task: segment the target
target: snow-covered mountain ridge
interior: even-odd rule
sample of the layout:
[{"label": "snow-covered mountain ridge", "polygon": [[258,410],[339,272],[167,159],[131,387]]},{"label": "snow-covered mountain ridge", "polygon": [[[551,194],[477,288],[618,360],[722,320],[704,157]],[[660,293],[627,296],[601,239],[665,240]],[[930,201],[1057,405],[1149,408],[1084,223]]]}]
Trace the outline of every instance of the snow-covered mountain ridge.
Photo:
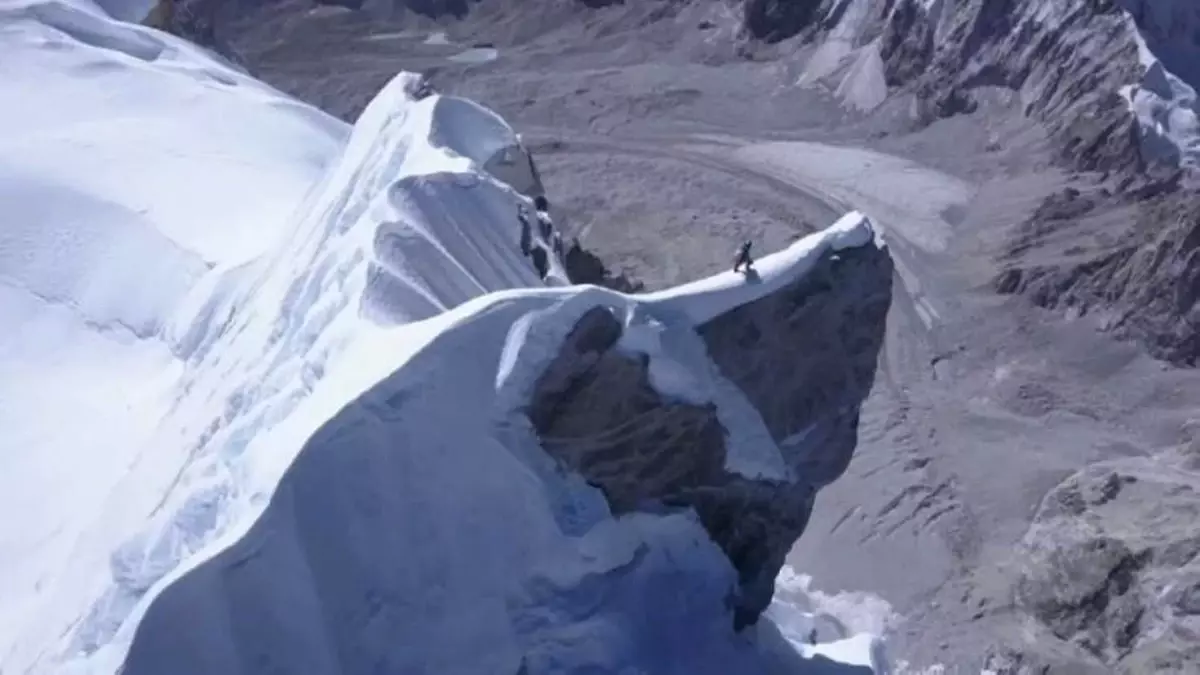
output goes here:
[{"label": "snow-covered mountain ridge", "polygon": [[[314,667],[321,672],[556,672],[764,672],[763,643],[731,631],[741,606],[745,621],[766,607],[772,582],[820,484],[839,474],[853,447],[857,405],[868,390],[888,301],[890,266],[860,216],[855,215],[759,264],[763,288],[745,287],[732,273],[637,300],[597,288],[493,293],[431,320],[437,335],[317,431],[285,474],[263,515],[237,543],[162,591],[139,626],[125,672],[295,672]],[[792,393],[775,418],[760,419],[747,404],[761,395]],[[765,364],[797,370],[798,379],[775,377]]]},{"label": "snow-covered mountain ridge", "polygon": [[[234,672],[364,672],[386,663],[404,672],[524,672],[638,668],[643,672],[760,672],[796,666],[804,655],[859,649],[862,668],[882,667],[881,646],[867,635],[787,649],[769,621],[735,634],[766,609],[787,549],[803,528],[815,491],[840,473],[854,448],[858,405],[870,386],[890,296],[891,262],[860,213],[758,262],[750,280],[730,272],[661,293],[631,297],[592,287],[546,287],[520,251],[516,207],[541,189],[515,134],[498,116],[466,100],[437,96],[413,101],[410,75],[400,75],[374,99],[352,129],[280,94],[178,39],[111,19],[90,3],[26,2],[0,14],[0,98],[23,105],[3,107],[0,181],[11,222],[0,234],[0,307],[9,330],[0,343],[4,472],[16,489],[3,491],[8,518],[0,530],[0,667],[7,672]],[[813,617],[794,613],[785,635],[806,637]],[[562,284],[562,267],[552,259],[551,283]]]}]

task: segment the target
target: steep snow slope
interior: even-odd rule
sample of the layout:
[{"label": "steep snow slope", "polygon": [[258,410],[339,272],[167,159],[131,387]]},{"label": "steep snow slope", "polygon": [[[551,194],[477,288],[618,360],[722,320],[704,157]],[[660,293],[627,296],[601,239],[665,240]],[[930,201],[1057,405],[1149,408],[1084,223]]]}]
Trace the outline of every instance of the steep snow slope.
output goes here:
[{"label": "steep snow slope", "polygon": [[255,256],[284,231],[287,218],[346,137],[340,123],[214,61],[181,40],[111,21],[90,3],[15,3],[0,6],[0,270],[0,473],[5,479],[0,499],[0,581],[0,669],[21,668],[78,617],[119,534],[97,532],[91,519],[136,477],[138,459],[179,448],[145,445],[165,412],[182,367],[160,336],[176,305],[214,266]]}]

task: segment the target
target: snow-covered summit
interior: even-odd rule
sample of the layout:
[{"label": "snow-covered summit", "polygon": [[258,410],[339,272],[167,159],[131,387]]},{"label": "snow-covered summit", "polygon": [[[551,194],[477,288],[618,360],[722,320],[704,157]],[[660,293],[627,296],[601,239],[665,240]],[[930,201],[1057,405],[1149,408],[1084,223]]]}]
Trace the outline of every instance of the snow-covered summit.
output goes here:
[{"label": "snow-covered summit", "polygon": [[[467,100],[438,96],[412,100],[410,75],[402,74],[380,92],[352,129],[168,35],[112,20],[90,3],[28,2],[0,9],[0,100],[24,102],[0,110],[7,136],[0,146],[0,185],[9,220],[0,234],[0,315],[10,329],[0,340],[0,467],[7,479],[0,530],[0,668],[7,672],[114,672],[130,653],[125,672],[415,672],[550,672],[599,667],[606,672],[760,672],[798,656],[763,637],[733,632],[765,610],[788,547],[802,529],[816,489],[838,476],[853,449],[858,404],[870,385],[890,292],[890,261],[861,213],[759,261],[749,278],[729,273],[646,297],[542,282],[521,250],[516,208],[542,189],[515,134],[498,116]],[[551,258],[550,280],[563,281],[561,265]]]}]

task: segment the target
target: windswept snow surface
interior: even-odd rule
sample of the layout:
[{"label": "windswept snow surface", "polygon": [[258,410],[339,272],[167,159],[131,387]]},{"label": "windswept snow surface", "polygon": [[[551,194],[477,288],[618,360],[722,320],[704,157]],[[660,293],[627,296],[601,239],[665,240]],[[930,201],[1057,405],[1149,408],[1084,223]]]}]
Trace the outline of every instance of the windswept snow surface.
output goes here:
[{"label": "windswept snow surface", "polygon": [[[464,526],[461,536],[430,539],[424,530],[397,562],[415,572],[414,601],[441,604],[448,620],[479,613],[476,624],[442,628],[464,642],[429,646],[426,663],[468,656],[485,634],[509,638],[489,603],[518,581],[507,575],[537,550],[558,551],[564,575],[582,574],[581,557],[620,568],[649,541],[654,554],[618,586],[628,599],[614,609],[612,638],[663,578],[679,579],[681,563],[695,573],[695,605],[681,606],[665,629],[677,643],[728,633],[722,598],[732,569],[689,515],[612,520],[595,491],[555,474],[526,431],[514,454],[487,455],[488,443],[477,435],[490,413],[512,409],[575,315],[598,303],[670,327],[693,325],[788,282],[824,251],[871,241],[871,225],[857,213],[757,265],[761,283],[751,286],[729,273],[639,300],[594,288],[544,288],[519,249],[515,206],[525,198],[480,170],[480,162],[516,137],[497,116],[467,101],[436,96],[415,103],[405,95],[411,75],[400,75],[379,94],[352,129],[284,96],[186,43],[142,27],[115,22],[91,3],[23,2],[0,7],[0,197],[6,217],[0,238],[0,472],[6,479],[0,501],[0,626],[0,672],[115,672],[152,597],[249,531],[304,443],[347,404],[385,379],[430,388],[412,433],[428,439],[458,433],[467,443],[432,456],[391,455],[415,464],[411,481],[394,492],[426,517]],[[546,608],[531,586],[525,638],[569,659],[653,659],[646,642],[595,654],[538,618]],[[726,663],[762,658],[745,644],[716,644]],[[750,472],[770,472],[774,460],[768,452],[738,459]],[[465,460],[496,465],[453,489]],[[698,356],[665,348],[650,356],[695,366]],[[456,586],[428,585],[420,574],[442,568]],[[869,664],[879,642],[866,634],[855,662]],[[513,655],[517,642],[483,645]],[[482,575],[499,556],[512,564]],[[483,529],[486,513],[509,516]],[[332,527],[355,527],[349,516]]]},{"label": "windswept snow surface", "polygon": [[214,60],[187,43],[147,29],[115,22],[90,2],[6,2],[0,6],[0,323],[0,472],[5,479],[0,498],[0,671],[49,671],[33,664],[55,656],[57,638],[81,615],[108,575],[108,556],[131,527],[101,530],[97,517],[113,508],[121,495],[162,493],[166,482],[140,484],[146,462],[169,466],[188,451],[185,438],[151,441],[180,385],[185,368],[163,336],[179,303],[217,266],[250,260],[286,231],[289,216],[343,143],[348,130],[327,115],[296,102]]}]

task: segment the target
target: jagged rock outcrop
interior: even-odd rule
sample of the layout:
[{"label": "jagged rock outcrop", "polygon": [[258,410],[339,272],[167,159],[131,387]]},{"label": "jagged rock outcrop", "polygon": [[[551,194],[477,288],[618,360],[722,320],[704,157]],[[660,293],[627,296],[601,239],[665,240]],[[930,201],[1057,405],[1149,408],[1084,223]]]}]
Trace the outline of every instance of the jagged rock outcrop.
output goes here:
[{"label": "jagged rock outcrop", "polygon": [[1200,487],[1186,450],[1161,456],[1118,460],[1093,465],[1067,479],[1046,496],[1017,554],[1022,562],[1014,590],[1015,606],[1033,620],[1040,634],[1037,646],[1011,644],[991,657],[994,670],[1000,673],[1045,672],[1046,666],[1077,672],[1116,673],[1185,672],[1200,661],[1200,643],[1195,639],[1200,623],[1200,535],[1193,526],[1200,513]]},{"label": "jagged rock outcrop", "polygon": [[694,508],[709,533],[738,570],[741,588],[734,602],[737,628],[754,622],[770,601],[774,581],[789,549],[804,528],[817,490],[841,475],[855,447],[859,407],[871,388],[891,292],[891,261],[885,251],[869,246],[825,256],[809,274],[786,290],[735,309],[697,328],[717,370],[754,406],[795,477],[792,481],[747,478],[726,467],[730,438],[712,403],[700,405],[667,397],[651,386],[647,359],[621,350],[622,325],[611,313],[598,307],[582,317],[539,382],[528,414],[546,451],[602,489],[615,514],[662,506]]},{"label": "jagged rock outcrop", "polygon": [[[1004,294],[1023,294],[1041,307],[1082,315],[1099,315],[1101,326],[1117,335],[1141,341],[1154,356],[1179,365],[1194,366],[1200,362],[1200,218],[1196,209],[1200,196],[1195,190],[1179,189],[1177,175],[1128,181],[1116,192],[1101,185],[1086,189],[1068,188],[1050,197],[1015,232],[1000,258],[1003,268],[994,281],[995,289]],[[1094,237],[1079,237],[1069,240],[1073,248],[1049,257],[1055,264],[1026,264],[1025,251],[1046,252],[1072,228],[1086,232],[1090,228],[1113,230],[1112,219],[1121,219],[1121,225],[1108,241]],[[1136,210],[1122,205],[1131,198],[1138,201]]]},{"label": "jagged rock outcrop", "polygon": [[743,24],[747,32],[757,38],[769,42],[776,42],[796,35],[813,25],[819,16],[821,11],[827,9],[830,3],[819,0],[745,0],[742,6]]},{"label": "jagged rock outcrop", "polygon": [[[1134,117],[1119,89],[1138,82],[1144,70],[1138,60],[1135,26],[1115,3],[1072,0],[1049,5],[1039,0],[971,0],[964,2],[923,2],[916,0],[838,2],[823,0],[789,3],[770,0],[746,0],[744,28],[749,38],[772,42],[794,37],[813,42],[844,41],[844,50],[877,50],[891,94],[909,94],[914,97],[913,118],[918,125],[976,109],[973,91],[980,87],[1002,87],[1020,92],[1027,114],[1042,120],[1057,141],[1063,163],[1073,168],[1110,169],[1135,167],[1142,161]],[[819,77],[847,78],[847,70],[824,65]]]},{"label": "jagged rock outcrop", "polygon": [[576,238],[565,252],[564,263],[566,273],[573,283],[582,284],[592,284],[627,293],[639,292],[644,290],[644,284],[636,279],[632,279],[624,273],[616,274],[612,273],[600,258],[585,248]]}]

